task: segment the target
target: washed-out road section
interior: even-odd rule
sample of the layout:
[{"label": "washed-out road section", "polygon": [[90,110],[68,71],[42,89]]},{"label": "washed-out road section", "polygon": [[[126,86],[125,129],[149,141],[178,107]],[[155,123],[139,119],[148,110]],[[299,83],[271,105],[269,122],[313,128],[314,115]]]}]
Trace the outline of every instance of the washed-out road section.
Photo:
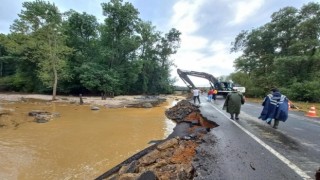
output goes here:
[{"label": "washed-out road section", "polygon": [[216,179],[314,179],[316,170],[320,167],[320,118],[313,119],[305,117],[303,113],[290,111],[288,120],[284,123],[280,123],[279,129],[274,129],[263,121],[258,118],[262,108],[261,104],[253,103],[245,103],[242,107],[239,121],[234,121],[229,119],[229,115],[221,108],[225,100],[219,97],[216,102],[207,102],[205,96],[201,96],[201,103],[200,108],[202,115],[208,119],[216,122],[220,126],[213,129],[206,138],[209,143],[211,141],[215,144],[206,143],[200,144],[199,152],[194,165],[200,167],[201,171],[198,171],[195,179],[209,179],[213,177]]}]

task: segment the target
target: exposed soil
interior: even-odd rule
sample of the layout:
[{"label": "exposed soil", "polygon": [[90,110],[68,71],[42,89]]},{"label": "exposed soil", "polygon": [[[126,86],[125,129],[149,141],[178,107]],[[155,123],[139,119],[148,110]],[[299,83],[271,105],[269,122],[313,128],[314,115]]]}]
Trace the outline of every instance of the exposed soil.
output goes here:
[{"label": "exposed soil", "polygon": [[[95,96],[82,96],[84,104],[87,104],[99,106],[104,106],[110,108],[134,107],[142,107],[141,104],[144,103],[149,102],[154,105],[156,105],[166,100],[166,98],[174,98],[181,99],[185,97],[179,96],[166,95],[152,96],[140,96],[116,96],[112,98],[107,98],[103,101],[101,97]],[[12,94],[0,93],[0,102],[36,102],[59,103],[65,103],[80,104],[80,97],[72,96],[56,96],[56,100],[52,101],[52,95],[32,94]]]}]

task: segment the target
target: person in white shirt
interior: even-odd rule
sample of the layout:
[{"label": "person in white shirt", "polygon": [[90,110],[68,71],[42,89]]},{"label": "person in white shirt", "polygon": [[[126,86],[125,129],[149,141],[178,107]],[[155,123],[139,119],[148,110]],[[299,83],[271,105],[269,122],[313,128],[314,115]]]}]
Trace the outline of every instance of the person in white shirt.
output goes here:
[{"label": "person in white shirt", "polygon": [[199,95],[201,92],[198,88],[195,88],[191,91],[193,92],[193,96],[194,104],[196,104],[196,99],[198,99],[199,104],[201,104],[200,100]]}]

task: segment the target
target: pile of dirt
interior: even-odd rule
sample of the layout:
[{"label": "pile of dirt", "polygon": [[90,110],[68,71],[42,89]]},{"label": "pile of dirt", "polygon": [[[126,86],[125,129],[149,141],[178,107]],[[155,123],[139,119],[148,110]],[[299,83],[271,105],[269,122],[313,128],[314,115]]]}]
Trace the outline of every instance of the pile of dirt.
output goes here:
[{"label": "pile of dirt", "polygon": [[198,107],[185,100],[182,100],[175,106],[167,110],[166,113],[167,117],[174,120],[177,124],[172,134],[168,136],[169,137],[159,143],[145,149],[108,171],[96,179],[176,179],[193,179],[196,171],[193,165],[193,160],[197,152],[197,147],[203,142],[202,140],[205,134],[212,128],[217,126],[215,122],[208,121],[201,115]]},{"label": "pile of dirt", "polygon": [[[168,118],[173,120],[177,123],[185,122],[190,123],[194,126],[200,126],[205,128],[209,128],[210,129],[218,126],[215,122],[209,121],[204,117],[201,114],[198,106],[193,105],[193,104],[186,100],[182,100],[175,106],[171,108],[168,109],[165,113]],[[193,127],[193,128],[194,129],[196,127]]]},{"label": "pile of dirt", "polygon": [[191,113],[194,112],[200,112],[197,106],[196,106],[192,104],[188,101],[187,100],[183,100],[179,102],[173,107],[168,109],[165,113],[165,114],[168,118],[177,122],[178,123],[182,121],[183,121],[183,119]]}]

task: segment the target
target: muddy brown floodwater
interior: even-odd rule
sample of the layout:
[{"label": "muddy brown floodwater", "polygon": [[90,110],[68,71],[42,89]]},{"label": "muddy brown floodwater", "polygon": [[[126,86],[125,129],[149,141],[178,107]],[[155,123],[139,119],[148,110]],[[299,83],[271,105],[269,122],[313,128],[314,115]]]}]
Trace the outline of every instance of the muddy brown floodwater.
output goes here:
[{"label": "muddy brown floodwater", "polygon": [[112,109],[101,107],[100,111],[92,111],[88,105],[59,104],[55,103],[50,104],[40,103],[15,103],[1,104],[1,107],[14,109],[15,118],[33,118],[27,117],[27,113],[33,110],[43,110],[51,112],[58,112],[61,116],[47,123],[38,123],[32,122],[24,123],[14,128],[0,128],[0,179],[93,179],[107,170],[118,164],[132,155],[149,146],[149,141],[164,139],[171,132],[174,125],[170,120],[166,119],[164,111],[176,102],[169,101],[158,107],[148,109],[140,108],[128,108]]}]

